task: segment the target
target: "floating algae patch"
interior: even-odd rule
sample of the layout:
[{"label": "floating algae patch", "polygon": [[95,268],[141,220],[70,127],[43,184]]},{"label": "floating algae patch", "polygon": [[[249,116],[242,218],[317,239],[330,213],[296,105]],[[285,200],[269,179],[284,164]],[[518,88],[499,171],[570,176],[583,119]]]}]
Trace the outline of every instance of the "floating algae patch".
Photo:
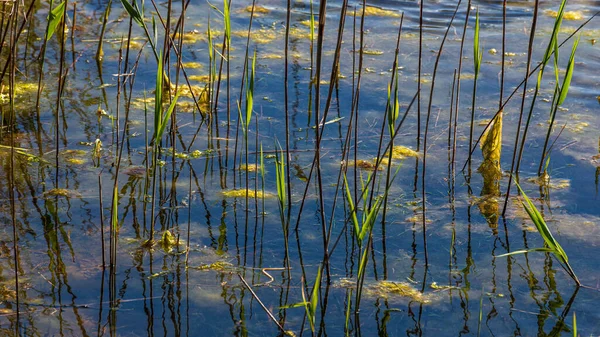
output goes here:
[{"label": "floating algae patch", "polygon": [[59,188],[55,188],[47,191],[43,194],[44,198],[57,197],[62,197],[69,198],[76,197],[74,198],[81,197],[81,195],[76,191],[67,189]]},{"label": "floating algae patch", "polygon": [[[584,17],[582,11],[565,11],[563,15],[563,19],[566,20],[574,20],[572,21],[582,20]],[[559,15],[557,12],[552,10],[548,10],[544,12],[544,13],[549,16],[555,18]]]},{"label": "floating algae patch", "polygon": [[175,40],[177,40],[180,38],[182,39],[183,43],[195,43],[200,41],[204,41],[206,40],[206,36],[198,31],[199,30],[194,30],[192,31],[186,32],[182,34],[178,32],[175,36]]},{"label": "floating algae patch", "polygon": [[157,242],[166,253],[170,253],[171,252],[177,247],[178,241],[176,238],[170,231],[166,230],[161,237],[161,239]]},{"label": "floating algae patch", "polygon": [[[371,171],[375,170],[376,166],[376,162],[375,160],[371,161],[365,160],[359,160],[361,159],[354,161],[350,161],[348,165],[351,167],[353,167],[356,165],[357,168],[369,171]],[[380,164],[377,168],[378,172],[379,171],[383,170],[383,165]]]},{"label": "floating algae patch", "polygon": [[146,168],[143,166],[137,165],[133,165],[135,166],[130,166],[124,169],[122,172],[127,175],[132,177],[139,178],[143,178],[146,173]]},{"label": "floating algae patch", "polygon": [[587,127],[588,128],[590,125],[590,123],[586,122],[577,122],[575,123],[567,124],[567,127],[565,128],[574,133],[583,133]]},{"label": "floating algae patch", "polygon": [[254,172],[258,171],[260,169],[260,165],[254,164],[243,164],[241,165],[240,165],[239,169],[243,171]]},{"label": "floating algae patch", "polygon": [[61,153],[63,157],[63,159],[66,163],[74,165],[81,165],[87,163],[87,159],[83,157],[88,155],[88,152],[83,150],[66,150]]},{"label": "floating algae patch", "polygon": [[154,105],[155,99],[152,95],[152,97],[148,97],[144,98],[142,97],[134,98],[131,103],[131,104],[135,109],[144,110],[146,107],[149,111],[152,109],[154,109]]},{"label": "floating algae patch", "polygon": [[254,15],[257,16],[261,16],[261,14],[266,14],[270,13],[270,10],[264,7],[259,5],[255,5],[253,10],[253,6],[251,5],[249,5],[237,12],[240,13],[250,13],[254,12]]},{"label": "floating algae patch", "polygon": [[203,264],[199,266],[195,267],[188,267],[190,268],[205,271],[229,272],[233,271],[235,267],[231,263],[223,261],[218,261],[211,263],[207,264]]},{"label": "floating algae patch", "polygon": [[[365,55],[373,55],[375,56],[382,55],[385,53],[381,50],[373,49],[362,49],[362,52]],[[361,50],[358,50],[355,52],[359,53]]]},{"label": "floating algae patch", "polygon": [[[399,146],[394,146],[392,150],[392,158],[395,159],[404,159],[408,157],[413,157],[417,158],[419,157],[419,153],[409,148],[404,146],[398,145]],[[385,156],[389,156],[389,152],[386,152]]]},{"label": "floating algae patch", "polygon": [[200,105],[207,104],[209,99],[208,92],[208,87],[205,85],[190,85],[192,86],[183,85],[178,88],[178,91],[181,97],[186,97],[191,98],[196,97]]},{"label": "floating algae patch", "polygon": [[249,189],[237,189],[233,190],[225,191],[222,192],[223,196],[224,196],[228,198],[244,198],[247,196],[250,198],[268,198],[273,197],[273,195],[269,193],[263,193],[263,192],[259,190],[257,191]]},{"label": "floating algae patch", "polygon": [[28,94],[29,93],[37,92],[38,88],[38,84],[36,83],[30,83],[24,82],[26,83],[16,83],[14,89],[16,95]]},{"label": "floating algae patch", "polygon": [[76,165],[82,165],[86,163],[87,161],[86,159],[78,158],[68,158],[64,160],[69,164]]},{"label": "floating algae patch", "polygon": [[[289,33],[291,37],[299,39],[311,39],[311,34],[309,30],[294,27],[290,29]],[[317,35],[316,31],[313,35],[313,40]]]},{"label": "floating algae patch", "polygon": [[264,54],[260,56],[260,59],[283,59],[283,55],[278,54],[274,53],[269,53],[271,54]]},{"label": "floating algae patch", "polygon": [[209,83],[210,79],[210,75],[191,75],[187,78],[191,81],[196,81],[205,83]]},{"label": "floating algae patch", "polygon": [[[402,14],[395,12],[397,11],[388,10],[373,6],[366,6],[364,10],[365,17],[366,16],[372,16],[389,17],[400,18]],[[362,15],[362,11],[363,10],[359,9],[356,11],[356,15]],[[354,15],[354,12],[352,12],[351,15]]]},{"label": "floating algae patch", "polygon": [[539,177],[532,177],[527,179],[527,183],[528,182],[553,189],[565,189],[571,186],[569,179],[558,179],[552,178],[547,174],[543,174]]},{"label": "floating algae patch", "polygon": [[189,69],[201,69],[203,68],[203,64],[199,62],[183,62],[182,64],[184,68]]},{"label": "floating algae patch", "polygon": [[272,29],[260,28],[259,30],[253,32],[252,31],[251,38],[255,43],[262,44],[267,44],[273,41],[281,35],[279,33]]},{"label": "floating algae patch", "polygon": [[[431,294],[422,293],[417,289],[407,282],[395,282],[387,280],[381,280],[374,283],[365,283],[363,290],[364,296],[391,299],[405,299],[425,304],[431,303],[435,297]],[[356,281],[348,278],[343,278],[336,282],[334,286],[340,288],[356,288]]]}]

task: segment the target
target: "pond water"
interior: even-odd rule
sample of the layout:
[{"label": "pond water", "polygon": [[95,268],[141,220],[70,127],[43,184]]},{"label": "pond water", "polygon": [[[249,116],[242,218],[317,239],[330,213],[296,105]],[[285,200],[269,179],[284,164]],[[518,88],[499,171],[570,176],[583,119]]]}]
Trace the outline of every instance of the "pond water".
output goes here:
[{"label": "pond water", "polygon": [[[476,139],[499,108],[502,53],[502,1],[472,2],[464,44],[458,121],[454,121],[454,72],[458,67],[467,3],[462,1],[444,45],[434,79],[434,64],[457,3],[453,1],[424,2],[420,107],[414,102],[393,143],[419,152],[393,162],[391,173],[397,172],[371,231],[359,248],[339,168],[347,167],[349,191],[360,194],[361,176],[366,182],[373,159],[382,154],[390,139],[385,113],[398,29],[404,12],[396,78],[401,119],[419,87],[419,3],[412,1],[369,1],[369,15],[365,17],[360,92],[356,122],[350,112],[359,75],[361,4],[350,2],[341,45],[338,81],[330,86],[342,2],[328,2],[322,56],[319,110],[315,110],[317,39],[311,55],[311,3],[307,0],[292,1],[288,65],[287,124],[284,85],[286,2],[270,0],[260,2],[252,22],[249,57],[256,51],[253,113],[246,138],[238,119],[246,120],[246,87],[241,91],[251,1],[231,2],[231,50],[223,66],[218,102],[214,90],[202,91],[211,68],[207,33],[209,17],[218,72],[224,28],[222,15],[203,1],[191,1],[186,10],[181,58],[189,80],[204,110],[209,94],[217,104],[210,120],[197,111],[189,91],[182,93],[173,116],[177,129],[167,124],[155,170],[151,170],[157,60],[141,28],[133,22],[129,59],[124,54],[130,19],[120,2],[69,2],[64,60],[57,35],[49,39],[42,73],[39,60],[49,4],[36,4],[19,41],[15,127],[2,135],[2,208],[1,255],[2,334],[36,336],[274,336],[282,333],[266,311],[288,331],[296,335],[433,336],[572,336],[574,313],[580,335],[600,336],[598,302],[600,281],[600,213],[599,54],[600,20],[592,19],[581,31],[568,97],[558,109],[552,136],[546,179],[537,179],[554,91],[553,60],[546,69],[533,112],[520,169],[520,185],[542,213],[584,287],[579,289],[554,255],[542,252],[496,257],[501,254],[544,246],[544,241],[524,211],[513,184],[504,217],[502,213],[519,121],[522,89],[518,89],[503,111],[501,175],[492,180],[477,170],[483,159],[477,144],[470,170],[460,171],[468,158],[474,73],[473,44],[476,10],[480,13],[482,64],[477,80],[473,135]],[[508,2],[503,101],[521,84],[526,70],[534,2]],[[289,270],[286,263],[286,243],[277,193],[278,145],[284,149],[289,138],[289,212]],[[560,2],[541,2],[533,47],[532,70],[543,58]],[[569,1],[558,39],[562,41],[600,9],[598,1]],[[304,306],[293,307],[310,295],[321,266],[325,265],[319,290],[313,332]],[[145,2],[145,23],[153,33],[151,15],[155,15],[160,50],[165,35],[155,10],[166,20],[167,4]],[[98,65],[95,57],[106,5],[112,6],[104,37],[104,60]],[[355,298],[358,271],[363,250],[368,249],[359,311]],[[168,68],[171,82],[187,88],[172,48]],[[574,38],[559,50],[560,81],[564,78]],[[316,138],[315,115],[323,117],[329,90],[333,94],[320,141]],[[375,195],[384,195],[387,166],[375,178]],[[9,148],[11,136],[20,149],[11,173]],[[537,72],[529,82],[524,111],[529,111]],[[182,3],[172,3],[172,28],[180,16]],[[35,109],[39,74],[44,76],[39,109]],[[113,182],[117,181],[116,218],[112,219]],[[60,69],[66,73],[62,95],[57,99]],[[320,173],[311,170],[319,143]],[[358,201],[358,222],[369,206]],[[14,255],[13,224],[18,238],[18,256]],[[349,157],[343,156],[350,125]],[[3,116],[11,109],[3,95]],[[435,79],[433,99],[429,110],[429,94]],[[15,262],[19,281],[18,294],[15,285]],[[264,171],[249,169],[262,162]],[[422,165],[427,146],[425,177]],[[319,4],[313,4],[317,22]],[[327,238],[329,255],[324,259]],[[430,115],[425,142],[425,124]]]}]

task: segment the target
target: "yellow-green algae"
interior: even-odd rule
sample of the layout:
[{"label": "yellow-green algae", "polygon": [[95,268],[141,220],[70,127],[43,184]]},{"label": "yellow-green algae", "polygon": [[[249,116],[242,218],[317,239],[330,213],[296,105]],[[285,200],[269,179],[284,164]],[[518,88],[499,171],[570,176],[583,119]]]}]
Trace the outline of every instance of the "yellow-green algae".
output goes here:
[{"label": "yellow-green algae", "polygon": [[183,62],[182,64],[184,68],[189,69],[201,69],[203,68],[203,64],[199,62]]},{"label": "yellow-green algae", "polygon": [[224,197],[231,198],[244,198],[247,196],[252,198],[256,197],[257,198],[268,198],[273,196],[272,194],[260,191],[260,190],[257,191],[249,189],[235,189],[233,190],[223,191],[222,193]]},{"label": "yellow-green algae", "polygon": [[260,165],[252,164],[242,164],[239,169],[243,171],[254,172],[255,172],[260,169]]},{"label": "yellow-green algae", "polygon": [[80,195],[77,191],[61,188],[56,188],[49,190],[44,193],[43,196],[47,198],[50,197],[66,197],[64,198],[80,197]]},{"label": "yellow-green algae", "polygon": [[177,240],[173,234],[170,231],[166,230],[161,237],[161,238],[158,242],[163,250],[168,253],[172,251],[177,245]]},{"label": "yellow-green algae", "polygon": [[[384,53],[383,51],[375,49],[362,49],[362,53],[365,55],[375,55],[375,56],[379,55],[383,55]],[[360,49],[359,51],[356,52],[360,52]]]},{"label": "yellow-green algae", "polygon": [[271,54],[263,54],[259,57],[262,59],[282,59],[283,57],[284,56],[279,54],[273,53],[269,53]]},{"label": "yellow-green algae", "polygon": [[191,75],[187,78],[191,81],[196,81],[200,82],[207,83],[210,81],[210,75]]},{"label": "yellow-green algae", "polygon": [[204,264],[197,267],[189,267],[191,268],[206,271],[213,270],[211,271],[224,272],[231,271],[235,268],[234,267],[231,263],[223,261],[218,261],[208,264]]},{"label": "yellow-green algae", "polygon": [[[400,18],[401,14],[397,12],[390,10],[388,10],[373,6],[366,6],[364,10],[365,17],[366,16],[372,16],[389,17]],[[359,9],[356,11],[356,15],[362,15],[362,9]],[[352,12],[351,15],[354,15],[354,12]]]},{"label": "yellow-green algae", "polygon": [[[434,295],[422,293],[410,284],[407,282],[395,282],[387,280],[381,280],[374,283],[366,283],[363,287],[363,295],[370,297],[375,297],[389,299],[398,298],[402,298],[425,304],[431,303],[434,299]],[[356,281],[348,278],[341,278],[335,285],[336,287],[343,288],[354,288],[356,285]]]},{"label": "yellow-green algae", "polygon": [[[404,146],[398,145],[399,146],[394,146],[392,150],[392,158],[395,159],[404,159],[408,157],[413,157],[417,158],[419,157],[419,153],[409,148]],[[385,156],[389,156],[389,152],[386,152]]]},{"label": "yellow-green algae", "polygon": [[[354,161],[350,161],[348,164],[349,167],[353,167],[356,165],[357,168],[369,171],[371,171],[375,170],[376,162],[376,160],[369,161],[367,160],[362,160],[361,159]],[[383,169],[383,165],[380,164],[377,168],[378,171],[381,171]]]},{"label": "yellow-green algae", "polygon": [[[584,19],[583,12],[581,11],[565,11],[563,15],[563,19],[566,20],[571,20],[575,21]],[[546,10],[544,13],[549,16],[555,18],[558,16],[558,12],[551,10]]]},{"label": "yellow-green algae", "polygon": [[255,5],[253,10],[253,6],[251,5],[247,5],[249,6],[244,7],[242,11],[243,12],[251,13],[254,12],[255,17],[256,16],[260,16],[260,14],[267,14],[271,11],[270,10],[264,7],[259,5]]}]

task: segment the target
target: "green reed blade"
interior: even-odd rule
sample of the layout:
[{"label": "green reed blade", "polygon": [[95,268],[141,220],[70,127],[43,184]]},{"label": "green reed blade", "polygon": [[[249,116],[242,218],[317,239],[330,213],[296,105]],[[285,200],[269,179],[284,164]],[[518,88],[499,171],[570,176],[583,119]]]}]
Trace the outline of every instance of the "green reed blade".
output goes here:
[{"label": "green reed blade", "polygon": [[[352,221],[354,228],[354,232],[357,237],[360,232],[360,229],[355,207],[354,204],[348,183],[346,174],[344,173],[343,177],[345,186],[347,201],[350,207],[351,217],[352,217]],[[359,240],[358,243],[360,245],[363,243]]]},{"label": "green reed blade", "polygon": [[276,158],[275,162],[276,166],[276,177],[277,193],[280,204],[280,208],[283,212],[286,206],[286,196],[285,173],[285,160],[283,157],[283,151],[279,143],[277,143],[276,148]]},{"label": "green reed blade", "polygon": [[46,34],[46,40],[50,40],[50,39],[53,35],[55,32],[58,25],[61,21],[63,17],[64,9],[66,3],[63,1],[53,9],[50,12],[47,19],[48,19],[48,28]]},{"label": "green reed blade", "polygon": [[552,250],[554,254],[568,262],[568,258],[566,254],[560,245],[550,232],[550,230],[541,214],[530,199],[527,196],[521,188],[519,184],[516,184],[522,195],[525,201],[523,205],[544,241],[548,247]]},{"label": "green reed blade", "polygon": [[309,313],[309,319],[312,331],[315,332],[315,321],[319,296],[320,285],[322,273],[322,265],[320,265],[318,269],[317,275],[315,281],[312,291],[310,300]]},{"label": "green reed blade", "polygon": [[550,42],[547,48],[542,62],[545,64],[549,59],[554,48],[558,46],[558,41],[557,37],[563,20],[565,7],[566,5],[566,0],[562,0],[556,17],[551,35]]},{"label": "green reed blade", "polygon": [[162,52],[160,52],[158,60],[157,71],[156,75],[155,96],[154,122],[154,127],[155,131],[153,137],[153,141],[158,141],[157,136],[158,132],[157,131],[160,127],[162,111],[162,102],[163,92],[162,94],[163,86],[163,61]]},{"label": "green reed blade", "polygon": [[562,105],[567,96],[574,70],[574,66],[575,62],[574,61],[575,55],[578,45],[580,39],[580,35],[575,41],[573,45],[572,50],[568,64],[564,80],[562,85],[560,89],[560,95],[558,101],[558,105]]},{"label": "green reed blade", "polygon": [[177,92],[171,103],[168,108],[166,113],[163,117],[159,127],[157,131],[156,138],[155,138],[157,142],[161,139],[167,124],[173,112],[180,94],[181,93]]},{"label": "green reed blade", "polygon": [[256,51],[255,49],[253,56],[248,78],[248,84],[246,92],[246,118],[245,120],[246,128],[247,130],[251,122],[254,99],[253,101],[254,94],[255,70],[256,60]]},{"label": "green reed blade", "polygon": [[520,254],[535,252],[545,252],[550,253],[554,252],[552,249],[548,248],[531,248],[533,249],[520,250],[516,251],[512,251],[512,252],[494,256],[497,257],[495,258],[510,256]]},{"label": "green reed blade", "polygon": [[478,76],[481,64],[483,52],[482,48],[480,48],[480,29],[479,12],[477,9],[476,16],[476,21],[474,31],[474,44],[473,48],[474,58],[474,70],[476,78]]},{"label": "green reed blade", "polygon": [[383,197],[379,197],[375,200],[375,204],[369,210],[368,214],[362,226],[360,233],[358,237],[359,241],[362,242],[367,234],[371,231],[376,219],[383,201]]},{"label": "green reed blade", "polygon": [[141,28],[145,28],[145,24],[143,20],[143,12],[140,12],[136,3],[134,2],[133,1],[133,5],[126,0],[121,0],[122,5],[131,17]]},{"label": "green reed blade", "polygon": [[227,45],[230,46],[231,38],[230,14],[229,4],[229,0],[224,0],[224,11],[223,9],[224,22],[225,34],[227,42]]}]

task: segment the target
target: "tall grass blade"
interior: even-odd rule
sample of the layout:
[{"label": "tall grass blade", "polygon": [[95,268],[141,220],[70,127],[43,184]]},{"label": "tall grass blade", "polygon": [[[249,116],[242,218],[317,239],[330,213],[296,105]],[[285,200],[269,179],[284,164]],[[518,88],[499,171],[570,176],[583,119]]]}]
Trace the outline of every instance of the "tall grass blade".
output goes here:
[{"label": "tall grass blade", "polygon": [[255,72],[256,60],[256,51],[255,49],[253,56],[248,78],[248,84],[246,94],[246,117],[245,119],[246,129],[247,131],[251,121],[254,99],[253,101],[254,93]]},{"label": "tall grass blade", "polygon": [[121,0],[121,2],[123,6],[130,16],[141,28],[146,29],[143,16],[143,11],[140,11],[138,7],[136,2],[134,0],[133,5],[128,1],[126,0]]},{"label": "tall grass blade", "polygon": [[556,239],[554,238],[542,215],[522,189],[518,183],[515,183],[523,197],[524,200],[522,204],[536,228],[542,237],[546,246],[545,248],[537,248],[526,250],[515,251],[507,254],[499,255],[501,256],[505,256],[535,251],[552,253],[565,268],[569,275],[576,282],[579,287],[581,284],[571,267],[568,261],[568,256]]},{"label": "tall grass blade", "polygon": [[480,29],[479,12],[477,9],[476,16],[476,21],[474,31],[474,46],[473,50],[474,54],[474,68],[475,74],[476,78],[479,73],[482,59],[483,51],[483,50],[480,46]]},{"label": "tall grass blade", "polygon": [[560,89],[560,94],[557,105],[562,105],[567,96],[569,88],[572,78],[574,70],[574,64],[575,54],[580,40],[579,36],[575,41],[573,45],[571,53],[563,83]]},{"label": "tall grass blade", "polygon": [[63,18],[64,8],[67,2],[63,1],[53,9],[50,12],[48,16],[48,28],[46,34],[46,40],[50,40],[50,39],[53,35],[55,32],[57,27]]}]

